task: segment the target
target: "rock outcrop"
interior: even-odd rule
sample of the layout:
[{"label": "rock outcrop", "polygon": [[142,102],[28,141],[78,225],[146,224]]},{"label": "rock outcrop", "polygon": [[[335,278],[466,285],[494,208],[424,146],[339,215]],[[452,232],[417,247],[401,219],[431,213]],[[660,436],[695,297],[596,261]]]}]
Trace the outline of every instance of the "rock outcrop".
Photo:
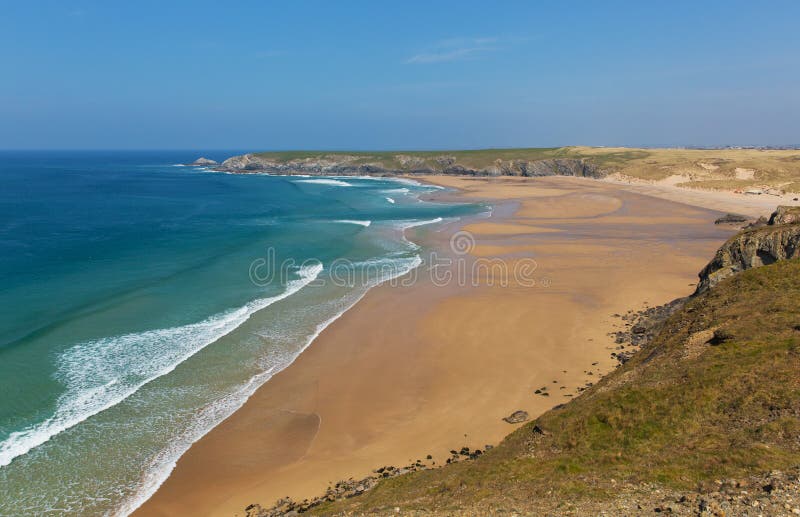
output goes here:
[{"label": "rock outcrop", "polygon": [[724,216],[717,219],[714,223],[718,225],[725,224],[740,225],[748,222],[748,218],[745,216],[737,214],[728,213]]},{"label": "rock outcrop", "polygon": [[403,154],[384,157],[383,161],[370,160],[370,157],[344,154],[331,154],[285,160],[279,160],[269,156],[254,154],[247,154],[232,157],[224,161],[217,170],[238,173],[255,173],[321,175],[379,175],[412,174],[449,174],[483,176],[566,176],[597,178],[603,177],[608,173],[595,165],[583,159],[571,158],[560,158],[536,160],[507,160],[497,159],[489,166],[481,167],[459,164],[455,156],[445,154],[425,158]]},{"label": "rock outcrop", "polygon": [[529,416],[527,412],[522,410],[517,410],[510,415],[502,419],[507,423],[514,424],[524,422],[528,420]]},{"label": "rock outcrop", "polygon": [[727,241],[717,252],[714,258],[699,274],[700,279],[695,295],[704,292],[725,278],[744,270],[771,264],[778,261],[800,257],[800,207],[780,206],[772,215],[767,225],[746,229]]},{"label": "rock outcrop", "polygon": [[779,225],[800,223],[800,206],[779,206],[770,218],[768,224],[771,225]]},{"label": "rock outcrop", "polygon": [[213,166],[218,165],[218,162],[204,157],[200,157],[193,162],[185,165],[196,166]]}]

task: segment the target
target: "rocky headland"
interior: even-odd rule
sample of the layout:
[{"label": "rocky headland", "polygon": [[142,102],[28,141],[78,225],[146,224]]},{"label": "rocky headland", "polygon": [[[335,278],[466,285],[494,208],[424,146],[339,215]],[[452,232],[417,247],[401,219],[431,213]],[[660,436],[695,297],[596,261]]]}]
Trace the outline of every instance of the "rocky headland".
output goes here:
[{"label": "rocky headland", "polygon": [[224,161],[216,170],[235,173],[255,173],[325,175],[392,175],[403,174],[491,176],[568,176],[606,179],[613,181],[663,185],[688,189],[736,193],[744,197],[780,197],[783,203],[795,201],[800,190],[800,151],[793,149],[689,149],[619,148],[568,146],[553,148],[514,148],[438,151],[282,151],[251,153],[232,157]]},{"label": "rocky headland", "polygon": [[495,159],[488,165],[478,166],[459,162],[458,157],[450,154],[432,155],[424,157],[403,154],[389,155],[381,155],[379,160],[374,160],[359,154],[342,154],[338,153],[288,159],[277,159],[269,155],[255,154],[247,154],[228,158],[216,170],[238,173],[263,173],[289,175],[297,174],[308,175],[373,175],[377,176],[406,174],[417,175],[446,174],[480,176],[569,176],[593,178],[603,178],[608,172],[586,160],[578,158],[554,158],[533,160],[519,159]]},{"label": "rocky headland", "polygon": [[800,257],[800,211],[800,207],[779,206],[767,222],[757,221],[727,241],[718,251],[713,259],[700,273],[700,281],[697,287],[697,293],[702,293],[726,278],[738,272],[755,267],[772,264],[777,261]]}]

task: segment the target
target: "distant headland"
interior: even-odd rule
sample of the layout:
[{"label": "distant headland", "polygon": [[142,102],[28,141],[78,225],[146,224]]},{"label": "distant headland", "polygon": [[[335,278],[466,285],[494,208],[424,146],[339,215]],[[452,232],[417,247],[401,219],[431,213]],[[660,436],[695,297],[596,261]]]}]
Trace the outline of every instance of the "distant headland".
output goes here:
[{"label": "distant headland", "polygon": [[[486,149],[479,150],[360,152],[336,151],[289,151],[252,153],[230,157],[217,166],[215,170],[237,173],[332,175],[446,175],[539,177],[544,176],[568,176],[663,184],[698,189],[731,191],[744,194],[770,194],[777,195],[800,192],[800,150],[788,148],[672,148],[668,149],[591,147],[574,146],[554,148]],[[200,158],[194,165],[214,166]]]}]

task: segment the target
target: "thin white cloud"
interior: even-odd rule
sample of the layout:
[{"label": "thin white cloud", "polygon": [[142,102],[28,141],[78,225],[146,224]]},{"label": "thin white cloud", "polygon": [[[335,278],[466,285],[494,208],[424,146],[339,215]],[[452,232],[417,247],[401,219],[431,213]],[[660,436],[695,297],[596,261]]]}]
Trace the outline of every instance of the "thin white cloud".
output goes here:
[{"label": "thin white cloud", "polygon": [[472,59],[477,57],[482,54],[498,50],[497,44],[497,38],[481,37],[483,38],[452,38],[440,41],[435,45],[433,49],[427,52],[417,54],[405,60],[405,64],[424,64],[448,62]]}]

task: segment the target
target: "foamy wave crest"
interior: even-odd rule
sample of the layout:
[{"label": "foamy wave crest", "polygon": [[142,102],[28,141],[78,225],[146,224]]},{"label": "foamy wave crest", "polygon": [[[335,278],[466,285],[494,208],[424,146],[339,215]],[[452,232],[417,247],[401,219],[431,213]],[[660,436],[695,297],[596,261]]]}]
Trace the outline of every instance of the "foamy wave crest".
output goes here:
[{"label": "foamy wave crest", "polygon": [[444,220],[440,217],[428,220],[414,220],[396,221],[396,226],[400,231],[402,240],[412,249],[416,250],[421,247],[408,239],[405,234],[405,230],[415,227],[426,225],[439,223]]},{"label": "foamy wave crest", "polygon": [[408,188],[402,187],[404,188],[390,189],[384,190],[381,192],[388,194],[407,194],[411,192]]},{"label": "foamy wave crest", "polygon": [[320,263],[300,269],[298,273],[299,279],[288,282],[285,291],[277,296],[253,300],[242,307],[212,316],[200,322],[183,326],[129,334],[80,343],[66,350],[59,358],[57,377],[66,385],[66,391],[59,397],[54,414],[42,422],[27,429],[12,433],[0,446],[0,467],[7,465],[15,458],[46,442],[54,436],[76,425],[90,417],[120,403],[149,382],[170,372],[194,354],[232,331],[243,323],[254,313],[290,296],[316,279],[324,267]]},{"label": "foamy wave crest", "polygon": [[386,201],[390,203],[391,204],[395,204],[395,200],[393,198],[389,197],[385,197]]},{"label": "foamy wave crest", "polygon": [[297,183],[305,183],[326,185],[333,186],[350,187],[353,185],[344,181],[333,179],[328,179],[322,178],[320,179],[316,179],[298,180]]},{"label": "foamy wave crest", "polygon": [[422,183],[416,180],[408,178],[392,178],[392,181],[417,187],[432,189],[445,189],[445,187],[428,183]]},{"label": "foamy wave crest", "polygon": [[436,217],[438,218],[428,220],[424,220],[402,221],[397,224],[403,230],[415,227],[442,222],[444,220],[440,217]]},{"label": "foamy wave crest", "polygon": [[333,222],[339,223],[359,225],[364,227],[368,227],[372,224],[370,220],[337,220]]},{"label": "foamy wave crest", "polygon": [[377,273],[373,276],[370,276],[370,281],[366,284],[370,287],[389,281],[406,274],[421,265],[422,260],[418,254],[412,257],[392,258],[375,258],[352,263],[352,266],[366,270],[366,274]]}]

